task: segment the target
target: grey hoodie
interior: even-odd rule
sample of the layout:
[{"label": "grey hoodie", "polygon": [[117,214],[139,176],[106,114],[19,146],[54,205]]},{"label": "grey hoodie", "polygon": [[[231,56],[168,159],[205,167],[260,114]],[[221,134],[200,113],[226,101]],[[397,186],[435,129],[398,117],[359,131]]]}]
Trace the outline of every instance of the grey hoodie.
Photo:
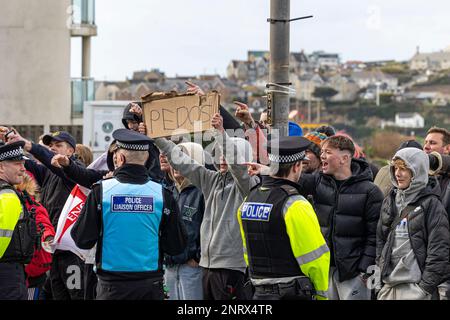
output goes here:
[{"label": "grey hoodie", "polygon": [[167,155],[169,161],[173,168],[179,171],[184,176],[189,179],[191,183],[202,190],[205,200],[205,210],[200,232],[201,234],[201,255],[200,266],[207,268],[219,268],[230,269],[245,272],[246,265],[244,259],[242,241],[238,221],[236,215],[237,211],[243,200],[243,195],[238,186],[234,181],[230,173],[220,174],[222,173],[210,170],[201,165],[182,152],[174,143],[163,138],[156,138],[155,143],[160,150]]},{"label": "grey hoodie", "polygon": [[[394,231],[394,240],[388,270],[388,275],[381,280],[386,284],[380,291],[378,297],[379,300],[414,300],[431,299],[430,295],[420,288],[418,284],[421,280],[422,274],[412,248],[408,228],[408,216],[399,223]],[[408,189],[400,190],[395,177],[395,169],[393,165],[390,165],[390,173],[391,181],[396,189],[395,204],[399,215],[406,206],[415,199],[418,195],[428,185],[428,180],[429,158],[425,152],[416,148],[405,148],[398,151],[393,158],[393,160],[400,159],[406,163],[407,168],[412,171],[412,180]]]}]

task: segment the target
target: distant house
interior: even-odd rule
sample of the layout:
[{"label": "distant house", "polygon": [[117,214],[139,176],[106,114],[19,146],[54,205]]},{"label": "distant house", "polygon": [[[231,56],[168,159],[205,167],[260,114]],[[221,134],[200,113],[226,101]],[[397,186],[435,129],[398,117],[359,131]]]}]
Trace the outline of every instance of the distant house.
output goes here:
[{"label": "distant house", "polygon": [[421,53],[417,52],[410,60],[410,70],[429,70],[438,71],[448,69],[450,69],[450,50],[446,49],[446,51],[442,51],[430,53]]},{"label": "distant house", "polygon": [[373,70],[371,71],[356,71],[351,73],[351,77],[360,88],[366,88],[370,86],[375,86],[378,84],[382,87],[386,88],[385,91],[395,92],[398,88],[398,80],[397,78],[378,70]]},{"label": "distant house", "polygon": [[332,53],[327,53],[323,51],[316,51],[314,52],[308,56],[308,59],[311,65],[315,68],[326,68],[335,69],[339,67],[340,63],[340,58],[338,54]]},{"label": "distant house", "polygon": [[290,64],[290,72],[299,75],[305,74],[308,71],[309,67],[309,61],[307,56],[302,50],[301,52],[295,53],[291,53],[289,62]]},{"label": "distant house", "polygon": [[354,101],[357,97],[359,89],[358,85],[350,78],[337,74],[327,80],[327,85],[337,91],[338,93],[329,100],[337,102],[340,101]]},{"label": "distant house", "polygon": [[446,106],[450,101],[450,94],[446,94],[442,92],[424,91],[412,91],[405,93],[403,96],[404,100],[414,101],[418,101],[427,103],[438,106]]},{"label": "distant house", "polygon": [[268,51],[248,51],[247,53],[247,57],[248,61],[254,61],[259,58],[262,59],[264,59],[268,61],[270,58],[270,52]]},{"label": "distant house", "polygon": [[102,82],[97,82],[96,84],[95,95],[95,100],[119,100],[120,95],[122,90],[130,85],[125,81],[112,82],[110,81],[104,81]]},{"label": "distant house", "polygon": [[160,71],[159,69],[152,69],[149,71],[144,70],[142,71],[138,71],[134,72],[131,81],[135,81],[156,82],[162,81],[165,77],[165,73]]},{"label": "distant house", "polygon": [[397,113],[395,116],[395,125],[396,127],[407,128],[423,128],[425,124],[424,118],[418,113]]},{"label": "distant house", "polygon": [[317,99],[312,95],[316,87],[322,87],[326,85],[325,80],[318,74],[306,74],[298,77],[294,77],[293,83],[296,91],[296,98],[304,101],[311,100]]},{"label": "distant house", "polygon": [[241,60],[232,60],[228,66],[227,69],[227,76],[229,79],[233,79],[242,81],[246,81],[248,77],[248,74],[247,61]]}]

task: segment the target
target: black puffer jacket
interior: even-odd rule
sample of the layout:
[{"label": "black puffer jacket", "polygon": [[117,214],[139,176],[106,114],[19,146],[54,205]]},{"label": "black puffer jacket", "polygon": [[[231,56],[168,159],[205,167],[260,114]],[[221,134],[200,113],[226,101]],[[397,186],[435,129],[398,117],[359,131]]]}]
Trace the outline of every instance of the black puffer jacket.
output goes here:
[{"label": "black puffer jacket", "polygon": [[[449,274],[450,233],[448,220],[446,212],[439,198],[440,189],[435,178],[430,177],[428,184],[410,204],[421,209],[411,211],[408,216],[408,230],[410,239],[410,243],[422,274],[422,279],[418,285],[429,293],[433,293],[438,285],[444,281]],[[386,245],[392,247],[394,239],[393,233],[391,229],[391,225],[396,215],[398,215],[395,203],[395,189],[393,189],[383,202],[380,218],[377,229],[377,264],[381,270],[381,274],[386,273],[390,259],[391,250],[384,250],[383,255],[381,253]]]},{"label": "black puffer jacket", "polygon": [[299,182],[303,195],[311,200],[319,221],[323,235],[326,240],[331,253],[331,265],[337,267],[339,282],[356,277],[361,272],[366,272],[368,267],[375,264],[376,244],[376,231],[383,195],[379,188],[372,181],[372,173],[367,162],[363,160],[353,159],[351,164],[352,176],[340,185],[339,190],[334,178],[321,172],[312,174],[303,174]]}]

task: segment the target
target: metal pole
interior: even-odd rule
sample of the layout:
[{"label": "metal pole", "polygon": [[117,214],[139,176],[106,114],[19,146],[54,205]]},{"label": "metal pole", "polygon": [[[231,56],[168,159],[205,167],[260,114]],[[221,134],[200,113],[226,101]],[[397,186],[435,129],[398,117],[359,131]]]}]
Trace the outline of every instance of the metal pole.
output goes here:
[{"label": "metal pole", "polygon": [[89,77],[90,77],[90,65],[91,41],[91,37],[87,36],[83,37],[82,38],[82,78]]},{"label": "metal pole", "polygon": [[269,90],[280,91],[286,91],[286,93],[277,92],[273,92],[272,117],[272,127],[279,130],[280,136],[288,136],[288,125],[289,103],[290,98],[288,90],[275,85],[276,84],[287,87],[289,86],[289,60],[290,48],[289,44],[290,34],[290,0],[270,0],[270,18],[276,20],[285,20],[283,21],[270,22],[270,62],[269,81],[272,85],[269,85]]}]

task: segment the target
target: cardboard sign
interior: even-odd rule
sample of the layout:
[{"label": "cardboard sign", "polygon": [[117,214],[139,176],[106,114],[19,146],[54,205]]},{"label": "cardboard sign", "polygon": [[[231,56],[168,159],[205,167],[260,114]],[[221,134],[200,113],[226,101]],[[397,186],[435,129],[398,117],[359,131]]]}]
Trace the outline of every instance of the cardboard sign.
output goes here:
[{"label": "cardboard sign", "polygon": [[151,138],[166,137],[173,135],[180,134],[180,130],[191,133],[205,131],[211,129],[211,120],[214,114],[219,112],[220,96],[217,92],[208,93],[206,96],[187,94],[179,95],[174,91],[169,93],[152,93],[142,98],[144,121],[147,128],[147,133]]}]

